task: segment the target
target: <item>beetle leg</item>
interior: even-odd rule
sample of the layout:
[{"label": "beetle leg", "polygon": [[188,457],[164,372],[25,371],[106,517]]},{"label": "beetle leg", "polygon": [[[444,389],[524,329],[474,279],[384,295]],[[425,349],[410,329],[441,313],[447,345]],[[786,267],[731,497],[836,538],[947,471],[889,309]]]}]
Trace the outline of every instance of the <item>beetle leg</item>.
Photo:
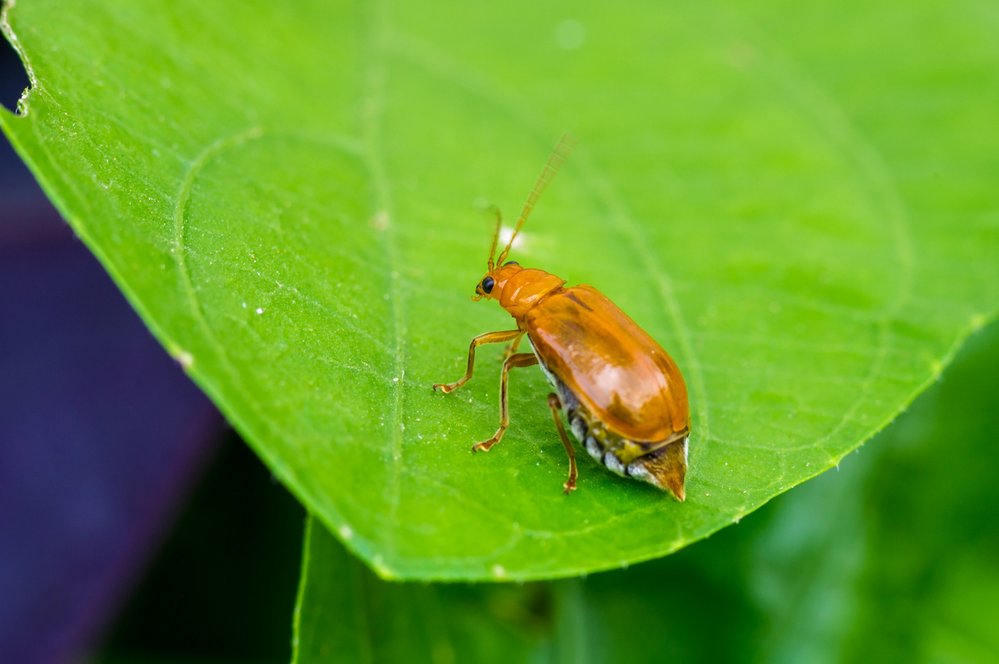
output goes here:
[{"label": "beetle leg", "polygon": [[517,352],[517,350],[523,338],[523,333],[519,336],[515,337],[506,350],[502,358],[503,362]]},{"label": "beetle leg", "polygon": [[432,388],[446,394],[464,385],[472,376],[474,362],[475,350],[478,345],[489,343],[497,343],[509,341],[523,335],[523,330],[519,330],[491,332],[479,335],[472,339],[469,348],[466,373],[456,382],[447,384],[434,384]]},{"label": "beetle leg", "polygon": [[548,404],[561,439],[569,458],[569,475],[567,480],[564,485],[564,493],[568,494],[576,488],[577,470],[574,449],[564,427],[560,413],[562,406],[558,397],[555,393],[548,394]]},{"label": "beetle leg", "polygon": [[500,399],[500,425],[497,431],[490,439],[477,443],[472,447],[472,451],[488,451],[494,445],[500,441],[509,425],[508,398],[508,376],[511,368],[531,366],[538,363],[537,357],[532,353],[519,353],[511,356],[504,363],[501,374]]}]

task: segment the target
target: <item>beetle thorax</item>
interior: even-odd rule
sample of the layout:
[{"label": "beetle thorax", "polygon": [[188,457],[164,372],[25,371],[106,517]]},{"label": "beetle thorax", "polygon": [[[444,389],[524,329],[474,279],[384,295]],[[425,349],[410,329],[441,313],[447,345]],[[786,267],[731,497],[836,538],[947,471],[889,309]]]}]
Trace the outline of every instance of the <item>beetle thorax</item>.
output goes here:
[{"label": "beetle thorax", "polygon": [[494,286],[487,297],[494,299],[515,318],[519,319],[541,300],[548,295],[561,289],[566,281],[543,270],[521,267],[513,262],[494,269],[489,275],[494,279]]}]

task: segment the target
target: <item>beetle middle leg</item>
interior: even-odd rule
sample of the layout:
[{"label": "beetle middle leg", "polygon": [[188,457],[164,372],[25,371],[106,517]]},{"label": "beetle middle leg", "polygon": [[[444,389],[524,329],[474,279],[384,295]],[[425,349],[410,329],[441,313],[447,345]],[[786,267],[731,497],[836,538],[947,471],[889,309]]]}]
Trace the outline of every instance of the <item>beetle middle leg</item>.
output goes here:
[{"label": "beetle middle leg", "polygon": [[501,361],[505,362],[511,356],[516,353],[523,338],[523,334],[514,338],[505,351],[501,359]]},{"label": "beetle middle leg", "polygon": [[565,495],[576,489],[577,469],[574,451],[572,444],[567,435],[560,413],[562,405],[558,397],[555,393],[548,394],[548,405],[551,410],[554,422],[566,451],[569,458],[569,476],[563,487]]},{"label": "beetle middle leg", "polygon": [[474,363],[475,351],[476,347],[483,344],[492,343],[499,343],[519,339],[524,333],[521,329],[515,330],[491,332],[482,334],[473,338],[470,344],[469,348],[466,373],[457,381],[447,384],[434,384],[433,389],[438,390],[445,394],[449,393],[465,384],[472,376]]},{"label": "beetle middle leg", "polygon": [[517,367],[527,367],[538,363],[537,357],[532,353],[517,353],[506,359],[503,365],[501,375],[500,398],[500,426],[494,435],[488,439],[475,444],[472,448],[473,451],[489,451],[490,448],[501,440],[509,425],[508,392],[508,377],[510,369]]}]

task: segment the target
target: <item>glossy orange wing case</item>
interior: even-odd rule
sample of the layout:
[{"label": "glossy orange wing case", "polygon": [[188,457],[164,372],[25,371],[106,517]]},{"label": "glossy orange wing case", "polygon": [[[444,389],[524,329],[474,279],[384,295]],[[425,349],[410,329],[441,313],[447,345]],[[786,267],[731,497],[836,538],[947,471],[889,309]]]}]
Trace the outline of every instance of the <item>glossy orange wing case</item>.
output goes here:
[{"label": "glossy orange wing case", "polygon": [[601,420],[607,428],[625,438],[640,442],[664,441],[689,428],[689,408],[685,385],[678,367],[660,345],[609,299],[590,286],[582,285],[551,294],[524,315],[523,325],[539,357],[549,371],[565,384],[587,410]]}]

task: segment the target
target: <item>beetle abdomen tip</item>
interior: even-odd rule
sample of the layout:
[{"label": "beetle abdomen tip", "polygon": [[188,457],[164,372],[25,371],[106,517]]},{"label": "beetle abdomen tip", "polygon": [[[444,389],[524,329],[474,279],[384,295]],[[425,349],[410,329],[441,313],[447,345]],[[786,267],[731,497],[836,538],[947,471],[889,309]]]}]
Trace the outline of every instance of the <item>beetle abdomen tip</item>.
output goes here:
[{"label": "beetle abdomen tip", "polygon": [[654,452],[634,460],[628,467],[628,474],[632,477],[643,480],[672,493],[680,503],[685,501],[685,479],[687,464],[687,446],[688,436],[684,436],[681,440],[677,440]]}]

